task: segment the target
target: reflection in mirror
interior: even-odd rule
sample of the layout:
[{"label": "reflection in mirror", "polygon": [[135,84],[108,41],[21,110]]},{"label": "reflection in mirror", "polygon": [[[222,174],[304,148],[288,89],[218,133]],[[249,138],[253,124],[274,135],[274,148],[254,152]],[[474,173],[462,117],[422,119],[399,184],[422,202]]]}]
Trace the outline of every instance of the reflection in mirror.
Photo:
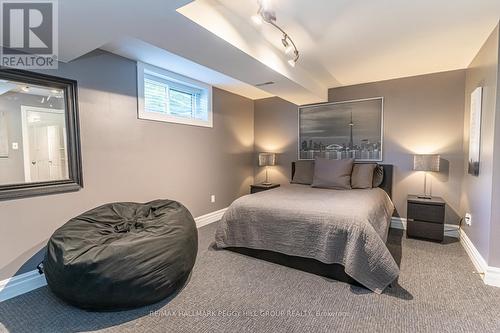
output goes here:
[{"label": "reflection in mirror", "polygon": [[13,69],[0,69],[0,200],[6,200],[80,190],[83,186],[78,117],[77,82],[70,79]]},{"label": "reflection in mirror", "polygon": [[0,83],[0,185],[4,185],[53,181],[69,179],[67,130],[66,125],[65,95],[63,90],[4,79]]}]

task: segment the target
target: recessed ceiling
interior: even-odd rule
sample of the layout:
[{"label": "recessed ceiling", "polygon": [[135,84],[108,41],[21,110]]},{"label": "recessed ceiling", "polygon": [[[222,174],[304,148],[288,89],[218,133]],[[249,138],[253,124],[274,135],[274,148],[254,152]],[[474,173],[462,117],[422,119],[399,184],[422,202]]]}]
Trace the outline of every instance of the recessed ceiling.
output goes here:
[{"label": "recessed ceiling", "polygon": [[[465,68],[470,62],[500,19],[500,0],[426,0],[412,1],[390,0],[318,0],[314,1],[292,0],[267,0],[276,12],[278,22],[293,38],[301,53],[300,66],[311,76],[327,87],[349,85]],[[231,39],[227,26],[231,15],[237,16],[251,26],[250,16],[259,8],[256,0],[197,0],[185,6],[191,10],[178,9],[194,21],[245,51],[256,46],[247,44],[254,39],[245,35],[241,45]],[[280,33],[269,24],[253,27],[256,33],[279,50],[283,50]],[[195,10],[206,7],[207,2],[217,9],[227,20],[223,26],[218,22],[207,22],[202,11]],[[235,31],[242,31],[241,26],[232,26]],[[254,55],[265,63],[265,58]]]},{"label": "recessed ceiling", "polygon": [[[313,103],[326,100],[328,88],[457,69],[466,68],[500,19],[500,0],[426,0],[412,1],[390,0],[270,0],[276,11],[278,23],[293,37],[301,54],[297,65],[294,69],[287,65],[278,33],[268,26],[255,27],[249,19],[258,9],[257,0],[150,0],[146,1],[100,0],[59,1],[60,57],[63,61],[70,61],[97,48],[103,48],[132,59],[154,62],[174,72],[180,63],[187,66],[182,70],[198,79],[250,98],[258,98],[276,95],[297,104]],[[255,85],[271,81],[275,84],[254,87]]]}]

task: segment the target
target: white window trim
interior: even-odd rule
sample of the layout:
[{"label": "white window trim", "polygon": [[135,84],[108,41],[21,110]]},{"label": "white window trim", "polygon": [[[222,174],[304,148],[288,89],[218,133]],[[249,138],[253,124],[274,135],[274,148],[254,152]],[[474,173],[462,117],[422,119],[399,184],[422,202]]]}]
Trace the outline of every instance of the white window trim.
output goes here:
[{"label": "white window trim", "polygon": [[[137,62],[137,76],[138,98],[138,118],[140,119],[158,121],[205,127],[213,128],[212,96],[212,86],[207,84],[161,68],[140,62]],[[173,116],[171,115],[145,111],[144,94],[144,74],[145,72],[151,75],[161,77],[167,80],[178,82],[185,85],[190,85],[196,88],[204,89],[208,91],[207,101],[208,105],[207,110],[207,120],[192,119]]]}]

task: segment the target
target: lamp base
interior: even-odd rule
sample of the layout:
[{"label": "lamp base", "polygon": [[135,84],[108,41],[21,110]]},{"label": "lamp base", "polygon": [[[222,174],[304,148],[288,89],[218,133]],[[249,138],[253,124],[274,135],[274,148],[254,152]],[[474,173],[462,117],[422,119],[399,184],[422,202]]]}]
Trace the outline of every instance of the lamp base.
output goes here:
[{"label": "lamp base", "polygon": [[425,199],[430,200],[432,199],[432,196],[423,194],[422,195],[418,195],[417,198],[421,199]]},{"label": "lamp base", "polygon": [[268,186],[274,185],[272,183],[268,182],[264,182],[262,183],[261,184],[261,185]]}]

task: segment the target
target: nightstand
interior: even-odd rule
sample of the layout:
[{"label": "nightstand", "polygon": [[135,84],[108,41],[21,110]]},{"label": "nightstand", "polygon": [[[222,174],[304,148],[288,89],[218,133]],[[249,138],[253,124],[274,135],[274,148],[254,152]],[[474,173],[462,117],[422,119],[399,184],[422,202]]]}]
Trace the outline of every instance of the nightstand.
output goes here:
[{"label": "nightstand", "polygon": [[280,187],[280,184],[273,184],[269,185],[259,184],[253,184],[255,185],[250,185],[250,193],[252,194],[264,191],[275,188]]},{"label": "nightstand", "polygon": [[446,202],[441,197],[433,197],[430,199],[422,199],[414,195],[409,195],[407,199],[407,237],[412,238],[420,238],[442,242],[444,235],[445,213]]}]

